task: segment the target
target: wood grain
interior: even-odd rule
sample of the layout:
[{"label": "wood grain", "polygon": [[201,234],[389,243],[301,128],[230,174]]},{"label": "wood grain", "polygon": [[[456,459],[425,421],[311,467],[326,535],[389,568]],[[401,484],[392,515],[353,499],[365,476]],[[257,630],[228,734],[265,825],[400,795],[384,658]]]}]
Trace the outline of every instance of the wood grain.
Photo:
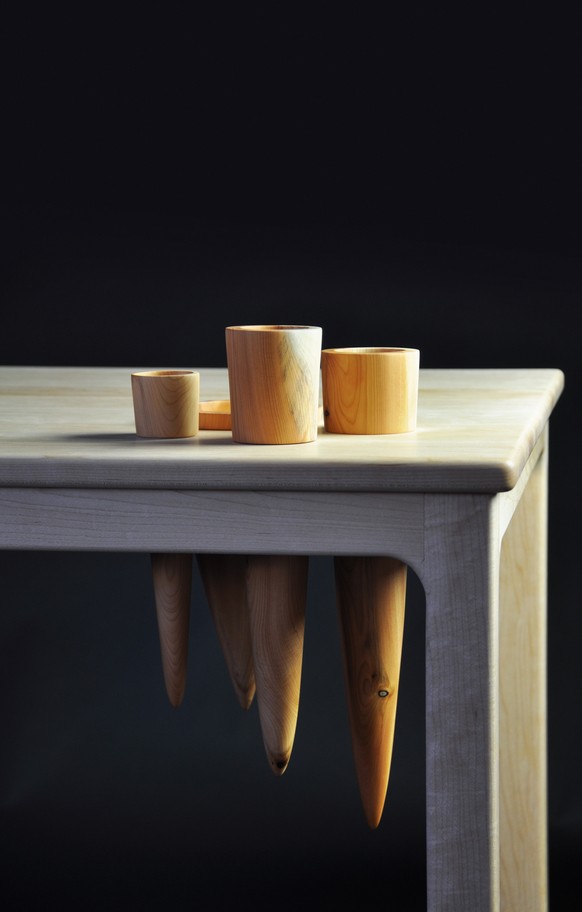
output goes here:
[{"label": "wood grain", "polygon": [[499,651],[498,628],[499,606],[499,523],[497,499],[486,496],[460,495],[430,495],[425,498],[425,555],[420,574],[426,593],[426,784],[427,818],[427,887],[429,912],[499,912]]},{"label": "wood grain", "polygon": [[230,400],[206,400],[200,402],[199,411],[199,428],[202,430],[231,430],[232,426]]},{"label": "wood grain", "polygon": [[548,905],[547,810],[547,698],[546,694],[547,640],[546,596],[547,538],[547,474],[548,450],[547,443],[519,502],[502,543],[500,585],[500,839],[501,855],[501,912],[545,912]]},{"label": "wood grain", "polygon": [[308,569],[308,557],[290,556],[251,555],[248,561],[248,596],[257,699],[263,740],[271,770],[278,776],[284,773],[290,760],[295,736],[299,705],[303,652]]},{"label": "wood grain", "polygon": [[321,359],[324,423],[326,432],[337,434],[374,435],[395,434],[413,431],[416,427],[417,414],[419,364],[419,351],[415,349],[395,348],[345,348],[323,350]]},{"label": "wood grain", "polygon": [[221,647],[236,696],[243,709],[249,709],[256,690],[252,653],[246,586],[247,559],[244,555],[204,554],[197,554],[197,562]]},{"label": "wood grain", "polygon": [[389,557],[339,557],[334,558],[337,603],[339,613],[349,715],[356,772],[366,819],[372,830],[379,825],[384,806],[389,778],[394,738],[404,626],[407,568],[405,564]]},{"label": "wood grain", "polygon": [[186,681],[192,570],[192,554],[176,554],[152,553],[151,560],[156,611],[160,639],[163,674],[168,697],[172,706],[178,707],[183,699]]},{"label": "wood grain", "polygon": [[199,429],[199,390],[200,376],[198,372],[187,370],[154,370],[131,373],[131,382],[136,430],[138,436],[148,438],[183,438],[196,436]]},{"label": "wood grain", "polygon": [[226,347],[231,407],[233,440],[242,443],[269,444],[294,444],[314,441],[317,437],[322,329],[318,327],[300,326],[262,326],[226,327]]},{"label": "wood grain", "polygon": [[[1,367],[0,372],[0,486],[185,490],[409,492],[500,492],[513,488],[564,387],[563,372],[552,369],[478,370],[421,370],[417,425],[415,433],[373,437],[329,434],[320,427],[316,446],[239,446],[221,431],[202,431],[194,438],[173,441],[136,438],[128,368],[67,368]],[[205,398],[228,399],[228,377],[225,369],[199,370]]]}]

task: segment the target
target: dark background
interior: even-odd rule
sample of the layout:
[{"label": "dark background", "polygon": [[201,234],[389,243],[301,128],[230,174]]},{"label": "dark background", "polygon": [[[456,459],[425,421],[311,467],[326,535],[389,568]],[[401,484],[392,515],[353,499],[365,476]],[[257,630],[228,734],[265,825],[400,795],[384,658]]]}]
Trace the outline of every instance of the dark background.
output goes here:
[{"label": "dark background", "polygon": [[[462,12],[416,3],[382,17],[374,6],[248,4],[193,12],[185,6],[130,15],[87,4],[78,12],[5,15],[2,42],[2,250],[0,364],[223,367],[225,325],[245,322],[321,324],[324,345],[402,345],[420,348],[423,367],[560,367],[567,386],[553,416],[550,477],[549,730],[550,883],[553,909],[568,908],[582,848],[582,799],[579,774],[580,723],[578,549],[575,429],[579,430],[580,357],[577,325],[581,296],[580,72],[577,22],[560,11],[509,13],[505,7],[468,5]],[[188,688],[183,707],[172,711],[164,695],[147,555],[3,553],[1,561],[0,682],[3,745],[0,754],[0,894],[10,909],[32,909],[54,897],[63,908],[118,909],[335,908],[340,900],[353,908],[424,908],[424,603],[421,585],[411,572],[396,743],[387,805],[378,831],[368,831],[360,806],[349,746],[330,558],[311,560],[301,710],[292,761],[282,780],[271,775],[263,749],[255,705],[244,715],[232,694],[197,574],[194,580]]]}]

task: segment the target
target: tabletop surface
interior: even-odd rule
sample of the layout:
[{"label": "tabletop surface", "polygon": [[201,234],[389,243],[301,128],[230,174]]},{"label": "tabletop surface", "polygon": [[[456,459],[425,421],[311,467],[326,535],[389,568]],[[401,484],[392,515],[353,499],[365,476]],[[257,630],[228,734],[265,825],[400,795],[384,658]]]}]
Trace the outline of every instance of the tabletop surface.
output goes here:
[{"label": "tabletop surface", "polygon": [[[234,443],[230,431],[200,431],[197,437],[183,440],[150,440],[136,437],[129,374],[140,366],[123,368],[49,367],[0,367],[0,486],[37,487],[349,491],[501,492],[513,488],[564,387],[564,376],[559,369],[521,369],[421,370],[417,430],[403,435],[361,436],[327,434],[321,424],[316,442],[274,447]],[[229,396],[226,369],[193,367],[200,372],[201,399],[223,399]]]}]

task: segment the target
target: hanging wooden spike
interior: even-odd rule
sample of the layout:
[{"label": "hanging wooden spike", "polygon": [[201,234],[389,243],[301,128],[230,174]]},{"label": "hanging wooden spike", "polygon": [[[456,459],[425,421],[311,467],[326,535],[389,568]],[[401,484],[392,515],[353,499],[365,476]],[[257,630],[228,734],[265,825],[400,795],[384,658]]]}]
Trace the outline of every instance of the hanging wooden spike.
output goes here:
[{"label": "hanging wooden spike", "polygon": [[353,751],[360,793],[367,821],[372,830],[378,826],[382,815],[387,791],[392,755],[402,648],[407,574],[407,566],[398,560],[388,557],[334,557],[336,596],[339,613]]},{"label": "hanging wooden spike", "polygon": [[197,562],[229,674],[238,700],[243,709],[249,709],[255,693],[255,679],[252,655],[246,587],[247,558],[243,555],[197,554]]},{"label": "hanging wooden spike", "polygon": [[308,569],[308,558],[304,556],[275,556],[253,555],[248,557],[247,592],[259,714],[264,744],[271,768],[276,775],[282,775],[290,760],[297,724],[303,651]]},{"label": "hanging wooden spike", "polygon": [[172,706],[179,707],[184,695],[186,678],[192,571],[192,554],[154,553],[151,557],[153,582],[161,651],[163,674],[168,697]]}]

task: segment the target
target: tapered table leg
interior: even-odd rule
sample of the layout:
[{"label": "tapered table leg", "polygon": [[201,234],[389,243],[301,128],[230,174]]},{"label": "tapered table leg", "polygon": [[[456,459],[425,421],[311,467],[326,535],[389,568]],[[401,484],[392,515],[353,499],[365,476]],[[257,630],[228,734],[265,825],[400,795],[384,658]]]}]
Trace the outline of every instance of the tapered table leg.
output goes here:
[{"label": "tapered table leg", "polygon": [[401,561],[388,557],[373,556],[369,557],[338,557],[334,559],[337,604],[339,612],[353,751],[358,782],[366,819],[371,828],[376,828],[380,822],[385,801],[392,757],[402,646],[405,607],[407,568]]},{"label": "tapered table leg", "polygon": [[192,554],[154,553],[151,557],[152,573],[164,679],[168,697],[172,706],[177,707],[182,701],[185,689],[187,665],[188,639],[192,573]]},{"label": "tapered table leg", "polygon": [[265,748],[271,768],[276,775],[281,775],[287,767],[292,750],[297,724],[303,651],[308,569],[308,558],[304,556],[278,556],[252,555],[248,557],[247,591],[258,709]]},{"label": "tapered table leg", "polygon": [[255,681],[250,633],[246,586],[247,559],[244,555],[198,554],[197,561],[207,598],[230,677],[238,700],[243,709],[249,709],[255,693]]}]

